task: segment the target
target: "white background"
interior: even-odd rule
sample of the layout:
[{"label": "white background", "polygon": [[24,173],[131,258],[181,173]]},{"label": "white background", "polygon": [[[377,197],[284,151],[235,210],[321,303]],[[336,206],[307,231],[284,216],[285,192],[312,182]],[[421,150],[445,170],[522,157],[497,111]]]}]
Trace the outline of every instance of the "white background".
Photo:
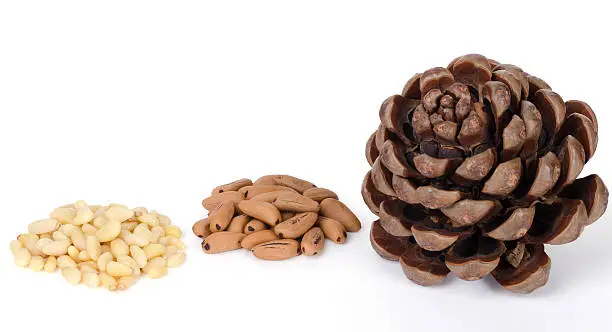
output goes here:
[{"label": "white background", "polygon": [[[456,56],[476,52],[505,63],[512,63],[544,79],[566,99],[584,99],[596,110],[600,124],[599,150],[582,174],[598,173],[611,186],[612,172],[606,162],[610,152],[610,88],[609,9],[601,2],[486,1],[351,2],[309,1],[299,4],[288,1],[257,1],[192,1],[2,1],[0,7],[0,200],[2,208],[0,243],[7,245],[0,253],[0,331],[109,331],[116,330],[244,331],[609,331],[612,269],[609,213],[588,229],[576,243],[547,249],[553,263],[549,285],[526,297],[506,292],[492,280],[466,282],[451,278],[437,287],[423,288],[406,281],[398,264],[384,261],[372,251],[367,237],[373,216],[362,201],[359,186],[368,167],[364,157],[364,143],[378,125],[378,106],[388,96],[400,92],[407,78],[432,66],[444,66]],[[80,198],[92,204],[116,202],[153,208],[167,215],[183,229],[189,249],[186,264],[160,280],[142,280],[126,293],[69,286],[59,274],[36,273],[15,267],[7,244],[32,221],[43,218],[55,207]],[[255,178],[269,173],[288,173],[335,190],[363,221],[364,228],[341,247],[328,242],[322,257],[303,257],[283,262],[258,261],[243,250],[219,255],[205,255],[189,227],[205,214],[200,202],[215,185],[243,177]]]}]

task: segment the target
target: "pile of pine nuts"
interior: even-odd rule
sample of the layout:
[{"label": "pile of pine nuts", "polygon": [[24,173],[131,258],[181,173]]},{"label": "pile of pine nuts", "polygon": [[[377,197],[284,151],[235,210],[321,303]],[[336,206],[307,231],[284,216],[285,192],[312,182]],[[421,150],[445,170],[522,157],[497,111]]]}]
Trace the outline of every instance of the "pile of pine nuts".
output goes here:
[{"label": "pile of pine nuts", "polygon": [[59,268],[64,278],[71,284],[84,284],[90,287],[102,286],[110,290],[125,290],[134,284],[142,274],[154,279],[166,276],[168,268],[179,267],[185,260],[185,244],[180,240],[182,233],[178,227],[173,225],[168,217],[142,207],[131,209],[119,204],[112,204],[108,206],[91,206],[82,201],[57,208],[51,212],[50,218],[33,222],[28,227],[28,233],[20,235],[9,244],[17,265],[37,271],[54,272]]},{"label": "pile of pine nuts", "polygon": [[254,182],[248,179],[242,179],[214,188],[210,197],[203,200],[202,204],[209,212],[208,218],[200,220],[193,225],[194,234],[203,239],[202,246],[204,252],[211,254],[244,248],[252,251],[255,257],[266,260],[285,260],[302,254],[310,256],[320,253],[327,238],[340,245],[346,241],[347,232],[358,232],[361,227],[360,221],[338,198],[336,194],[328,189],[318,188],[310,182],[286,175],[267,175]]}]

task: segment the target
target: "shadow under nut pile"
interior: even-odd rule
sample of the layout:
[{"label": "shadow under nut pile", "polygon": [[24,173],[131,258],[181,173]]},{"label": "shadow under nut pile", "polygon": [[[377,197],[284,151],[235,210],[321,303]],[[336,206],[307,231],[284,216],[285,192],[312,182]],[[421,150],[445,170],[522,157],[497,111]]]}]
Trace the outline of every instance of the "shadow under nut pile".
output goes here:
[{"label": "shadow under nut pile", "polygon": [[307,181],[286,175],[270,175],[259,178],[255,183],[248,179],[242,179],[214,188],[210,197],[203,200],[202,204],[209,213],[208,217],[193,224],[193,234],[203,239],[202,248],[205,253],[213,254],[243,248],[251,251],[255,257],[265,260],[284,260],[303,254],[307,256],[317,255],[323,250],[326,238],[338,244],[346,242],[347,233],[360,231],[361,223],[349,208],[338,200],[338,196],[331,190],[320,188]]}]

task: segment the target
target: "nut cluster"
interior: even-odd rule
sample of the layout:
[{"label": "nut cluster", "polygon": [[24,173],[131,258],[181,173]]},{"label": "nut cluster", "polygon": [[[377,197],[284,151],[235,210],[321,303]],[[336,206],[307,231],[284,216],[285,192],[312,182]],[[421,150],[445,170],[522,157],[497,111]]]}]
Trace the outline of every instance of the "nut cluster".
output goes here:
[{"label": "nut cluster", "polygon": [[58,267],[65,279],[72,284],[84,284],[90,287],[102,286],[110,290],[125,290],[134,284],[142,274],[154,279],[166,276],[168,268],[179,267],[185,260],[185,245],[180,239],[182,232],[177,226],[171,225],[170,219],[166,216],[142,207],[130,209],[123,205],[113,204],[106,206],[91,206],[82,201],[57,208],[51,212],[50,218],[33,222],[28,227],[28,233],[19,235],[10,245],[17,265],[37,271],[55,272]]},{"label": "nut cluster", "polygon": [[310,182],[286,175],[270,175],[259,178],[255,183],[248,179],[241,179],[218,187],[213,190],[211,196],[203,200],[202,204],[209,212],[208,217],[193,224],[193,233],[203,239],[202,246],[204,252],[211,254],[244,248],[252,251],[255,257],[266,260],[284,260],[303,254],[309,256],[315,255],[321,252],[326,238],[340,245],[346,241],[347,232],[358,232],[362,225],[355,215],[340,201],[335,193],[327,189],[318,188]]}]

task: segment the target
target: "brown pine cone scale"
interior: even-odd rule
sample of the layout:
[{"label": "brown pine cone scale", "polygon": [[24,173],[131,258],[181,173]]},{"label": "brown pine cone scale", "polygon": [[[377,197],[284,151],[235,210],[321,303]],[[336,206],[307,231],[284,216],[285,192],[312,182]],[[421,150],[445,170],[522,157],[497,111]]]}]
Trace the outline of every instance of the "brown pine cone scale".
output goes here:
[{"label": "brown pine cone scale", "polygon": [[366,144],[366,159],[372,168],[363,180],[362,195],[370,210],[381,219],[372,224],[371,237],[372,246],[384,259],[399,260],[407,277],[419,285],[432,285],[440,282],[451,272],[465,280],[476,280],[491,274],[505,289],[526,294],[544,285],[548,279],[551,261],[544,251],[544,244],[564,244],[576,240],[586,227],[602,216],[607,206],[608,191],[597,174],[579,178],[584,166],[593,156],[597,148],[598,126],[596,115],[588,104],[578,100],[565,101],[544,81],[525,72],[517,66],[499,63],[474,53],[454,59],[447,68],[437,67],[413,76],[406,84],[401,95],[394,95],[384,101],[379,112],[380,124]]}]

